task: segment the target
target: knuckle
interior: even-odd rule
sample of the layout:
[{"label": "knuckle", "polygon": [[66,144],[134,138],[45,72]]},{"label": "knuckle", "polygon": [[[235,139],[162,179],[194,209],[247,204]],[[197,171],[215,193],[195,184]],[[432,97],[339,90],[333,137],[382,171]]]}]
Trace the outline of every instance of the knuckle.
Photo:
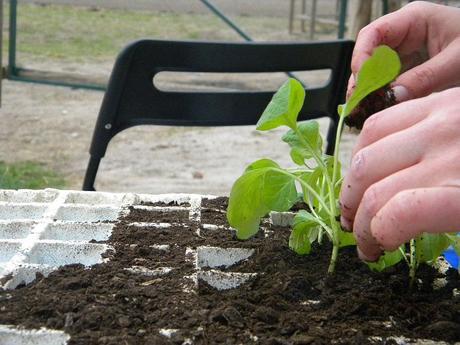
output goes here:
[{"label": "knuckle", "polygon": [[446,142],[451,142],[458,139],[458,128],[460,128],[460,107],[457,103],[452,101],[452,100],[460,98],[460,92],[455,91],[453,92],[446,92],[441,95],[432,95],[432,108],[430,113],[427,117],[425,125],[420,127],[424,130],[425,137],[432,140],[432,143],[440,144]]},{"label": "knuckle", "polygon": [[414,197],[416,193],[414,189],[413,191],[403,191],[399,192],[391,199],[391,203],[390,218],[394,224],[408,224],[409,221],[411,221],[411,214],[408,210],[408,202],[407,193],[411,193]]},{"label": "knuckle", "polygon": [[379,200],[377,187],[373,185],[367,189],[363,196],[361,203],[364,212],[368,215],[373,216],[378,212],[379,208]]},{"label": "knuckle", "polygon": [[424,10],[431,4],[426,3],[426,1],[422,1],[416,0],[418,1],[413,1],[409,3],[404,7],[411,10]]},{"label": "knuckle", "polygon": [[358,32],[357,38],[359,39],[361,37],[365,36],[370,31],[371,27],[370,25],[365,25],[367,26],[362,27]]},{"label": "knuckle", "polygon": [[378,114],[375,114],[371,116],[364,122],[364,124],[360,134],[361,140],[361,141],[365,147],[367,142],[368,143],[373,142],[373,138],[375,138],[378,131]]},{"label": "knuckle", "polygon": [[436,76],[436,72],[432,68],[428,66],[424,66],[423,68],[416,68],[413,73],[415,84],[422,92],[423,95],[430,94],[435,85]]},{"label": "knuckle", "polygon": [[350,175],[353,180],[354,181],[359,182],[364,180],[366,173],[366,149],[362,149],[356,153],[353,158],[350,167]]}]

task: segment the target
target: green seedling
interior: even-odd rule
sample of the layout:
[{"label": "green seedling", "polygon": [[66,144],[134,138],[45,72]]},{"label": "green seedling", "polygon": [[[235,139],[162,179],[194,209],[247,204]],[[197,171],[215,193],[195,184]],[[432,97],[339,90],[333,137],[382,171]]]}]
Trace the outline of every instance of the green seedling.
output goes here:
[{"label": "green seedling", "polygon": [[435,234],[431,233],[423,233],[422,235],[410,240],[408,244],[400,246],[398,249],[392,252],[387,252],[375,263],[368,263],[370,268],[377,271],[382,271],[387,268],[395,265],[403,260],[406,262],[409,268],[409,272],[410,286],[413,286],[415,281],[417,268],[422,264],[434,265],[442,253],[447,250],[449,246],[452,246],[456,253],[456,254],[460,256],[460,237],[458,237],[456,233],[439,233]]},{"label": "green seedling", "polygon": [[305,99],[305,89],[296,79],[289,79],[276,93],[258,121],[257,130],[265,131],[286,125],[290,129],[281,139],[291,147],[290,155],[297,168],[283,169],[275,162],[269,159],[261,159],[249,165],[241,176],[234,184],[231,191],[227,216],[230,225],[236,229],[238,238],[246,240],[258,232],[261,218],[271,211],[285,212],[289,210],[298,199],[298,193],[301,192],[303,201],[309,206],[309,211],[300,211],[294,218],[289,243],[290,248],[302,255],[310,253],[312,243],[316,241],[320,243],[325,235],[333,244],[328,273],[334,273],[339,250],[343,246],[356,244],[352,234],[343,231],[337,219],[339,215],[338,199],[342,181],[339,158],[340,141],[344,120],[367,95],[393,81],[399,73],[401,65],[397,54],[385,45],[375,49],[374,53],[364,64],[357,77],[356,89],[346,104],[338,106],[339,122],[336,136],[334,156],[323,155],[323,140],[319,132],[319,126],[316,121],[296,122]]}]

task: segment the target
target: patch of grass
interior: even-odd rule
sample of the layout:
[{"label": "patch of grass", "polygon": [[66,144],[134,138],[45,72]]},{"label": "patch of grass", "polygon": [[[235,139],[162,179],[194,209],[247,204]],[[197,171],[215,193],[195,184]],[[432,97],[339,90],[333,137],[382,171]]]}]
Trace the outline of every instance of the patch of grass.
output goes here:
[{"label": "patch of grass", "polygon": [[[113,59],[118,52],[129,42],[140,38],[165,39],[189,39],[242,41],[240,37],[217,18],[210,14],[192,14],[188,13],[180,14],[169,12],[153,12],[96,8],[60,5],[48,5],[22,4],[18,5],[18,60],[21,60],[20,53],[39,57],[54,58],[60,60],[70,59],[79,62],[91,60]],[[283,18],[243,17],[235,17],[235,21],[256,39],[280,39],[271,37],[274,32],[282,32],[286,39],[294,39],[287,32],[287,20]],[[6,45],[8,37],[4,37]]]},{"label": "patch of grass", "polygon": [[0,189],[31,189],[56,188],[64,188],[66,183],[63,178],[54,172],[49,170],[41,164],[34,162],[22,162],[10,164],[0,161]]}]

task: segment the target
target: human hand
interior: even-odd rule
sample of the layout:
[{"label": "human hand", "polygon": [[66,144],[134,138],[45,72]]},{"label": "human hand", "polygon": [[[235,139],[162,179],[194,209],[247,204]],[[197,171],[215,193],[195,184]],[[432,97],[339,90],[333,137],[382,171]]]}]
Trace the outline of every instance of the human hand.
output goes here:
[{"label": "human hand", "polygon": [[460,230],[460,88],[454,88],[422,98],[401,103],[371,116],[365,123],[353,153],[351,167],[343,182],[340,200],[341,204],[341,222],[344,227],[354,231],[358,246],[358,251],[361,258],[368,261],[376,261],[384,250],[392,250],[423,232],[454,232]]},{"label": "human hand", "polygon": [[352,74],[348,87],[348,96],[352,93],[355,83],[354,77],[360,69],[364,61],[370,57],[374,48],[380,45],[387,45],[396,50],[401,58],[404,71],[392,85],[397,101],[400,102],[429,95],[433,92],[460,85],[460,24],[460,9],[421,1],[417,1],[409,4],[399,10],[378,19],[361,30],[357,38],[351,64]]}]

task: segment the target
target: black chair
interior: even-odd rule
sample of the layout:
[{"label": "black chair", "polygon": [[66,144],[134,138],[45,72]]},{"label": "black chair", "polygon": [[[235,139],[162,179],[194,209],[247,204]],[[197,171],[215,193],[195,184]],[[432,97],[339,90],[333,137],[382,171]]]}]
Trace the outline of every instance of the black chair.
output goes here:
[{"label": "black chair", "polygon": [[129,45],[121,52],[115,63],[97,120],[90,148],[90,158],[83,185],[83,190],[94,190],[94,184],[100,161],[105,154],[109,141],[118,133],[130,127],[139,125],[222,126],[249,125],[256,124],[264,109],[271,99],[273,92],[250,91],[220,92],[167,92],[158,90],[153,83],[153,77],[158,73],[164,71],[209,72],[271,72],[304,71],[322,69],[331,69],[331,76],[326,86],[308,89],[308,101],[302,110],[299,119],[303,120],[327,116],[331,119],[327,140],[327,153],[333,152],[334,138],[337,127],[337,105],[344,100],[353,45],[352,41],[342,40],[323,42],[283,43],[241,43],[141,40]]}]

